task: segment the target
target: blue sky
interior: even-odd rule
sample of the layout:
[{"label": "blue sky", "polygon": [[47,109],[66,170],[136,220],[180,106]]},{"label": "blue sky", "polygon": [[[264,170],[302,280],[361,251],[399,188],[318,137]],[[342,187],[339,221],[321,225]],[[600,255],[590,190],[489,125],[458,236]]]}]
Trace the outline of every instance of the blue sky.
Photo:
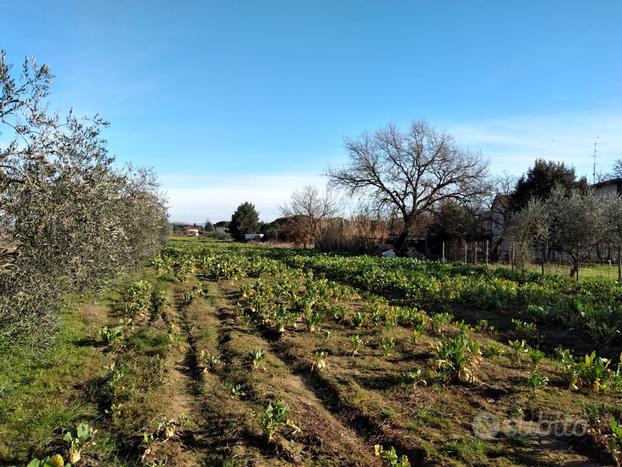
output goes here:
[{"label": "blue sky", "polygon": [[0,46],[17,65],[26,54],[51,65],[56,77],[51,108],[65,111],[70,105],[83,114],[99,113],[112,123],[106,134],[111,151],[123,162],[154,166],[170,199],[171,219],[193,221],[225,219],[244,199],[255,202],[266,221],[278,216],[278,207],[292,190],[308,183],[323,185],[322,170],[344,162],[343,138],[393,122],[399,126],[420,118],[455,135],[458,142],[489,157],[493,173],[521,174],[537,156],[567,161],[581,173],[591,173],[591,152],[597,135],[604,144],[600,147],[599,170],[606,171],[622,153],[622,2],[615,0],[583,1],[321,1],[86,1],[0,1]]}]

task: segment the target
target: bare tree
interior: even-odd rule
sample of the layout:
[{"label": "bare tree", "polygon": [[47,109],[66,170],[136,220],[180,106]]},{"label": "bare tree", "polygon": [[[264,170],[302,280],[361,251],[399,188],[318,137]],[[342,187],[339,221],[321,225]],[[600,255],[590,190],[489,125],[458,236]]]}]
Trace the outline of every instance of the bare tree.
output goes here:
[{"label": "bare tree", "polygon": [[322,194],[315,186],[305,186],[302,190],[293,192],[290,201],[280,208],[283,216],[288,218],[286,229],[290,237],[296,243],[301,244],[306,248],[308,244],[314,243],[324,222],[328,219],[336,215],[337,211],[336,203],[333,195],[329,190]]},{"label": "bare tree", "polygon": [[424,212],[434,212],[442,201],[451,200],[470,204],[489,192],[487,164],[480,156],[459,147],[450,135],[435,130],[426,123],[415,121],[406,132],[401,132],[394,126],[390,125],[371,134],[366,133],[355,139],[346,139],[345,145],[350,161],[349,167],[327,171],[332,185],[346,190],[349,194],[371,199],[377,206],[397,210],[403,220],[403,227],[395,246],[398,251],[402,250],[408,238]]},{"label": "bare tree", "polygon": [[508,196],[513,192],[519,179],[519,177],[511,175],[504,171],[501,175],[497,175],[492,179],[493,189],[496,195],[497,194]]}]

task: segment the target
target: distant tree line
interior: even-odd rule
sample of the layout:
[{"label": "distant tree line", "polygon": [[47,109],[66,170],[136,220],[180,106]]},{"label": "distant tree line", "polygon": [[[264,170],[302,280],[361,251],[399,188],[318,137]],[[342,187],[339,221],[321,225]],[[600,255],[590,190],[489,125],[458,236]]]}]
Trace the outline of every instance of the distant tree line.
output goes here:
[{"label": "distant tree line", "polygon": [[[260,224],[254,206],[248,202],[240,205],[234,214],[229,229],[235,239],[244,240],[244,234],[272,229],[297,246],[306,248],[310,246],[326,251],[345,250],[356,253],[371,252],[379,241],[389,241],[398,254],[419,254],[410,247],[413,239],[424,239],[428,251],[428,239],[435,246],[446,243],[461,244],[491,240],[493,217],[491,207],[497,194],[504,197],[504,212],[500,221],[506,237],[515,241],[517,258],[526,261],[527,251],[537,249],[543,257],[554,251],[565,253],[573,263],[572,274],[577,275],[578,266],[597,250],[616,248],[622,241],[617,235],[621,200],[617,197],[605,200],[596,199],[586,178],[577,176],[574,169],[563,163],[538,159],[521,178],[489,176],[487,162],[479,154],[460,147],[450,135],[436,130],[424,122],[415,121],[404,131],[392,125],[346,140],[345,146],[349,161],[346,166],[328,171],[329,185],[325,193],[310,185],[296,190],[281,208],[282,217],[271,224]],[[338,194],[345,194],[356,208],[349,218],[344,217]],[[617,162],[611,177],[622,176],[622,161]],[[492,258],[499,254],[492,245]]]},{"label": "distant tree line", "polygon": [[167,209],[154,175],[150,170],[131,168],[119,169],[114,166],[115,158],[108,153],[101,131],[108,124],[97,116],[90,118],[79,118],[72,112],[64,116],[48,111],[47,99],[53,77],[48,67],[26,58],[21,73],[15,73],[3,50],[0,54],[0,132],[5,143],[0,145],[0,316],[0,343],[29,338],[34,342],[45,342],[41,335],[51,336],[63,294],[99,285],[118,272],[134,268],[154,253],[168,234]]}]

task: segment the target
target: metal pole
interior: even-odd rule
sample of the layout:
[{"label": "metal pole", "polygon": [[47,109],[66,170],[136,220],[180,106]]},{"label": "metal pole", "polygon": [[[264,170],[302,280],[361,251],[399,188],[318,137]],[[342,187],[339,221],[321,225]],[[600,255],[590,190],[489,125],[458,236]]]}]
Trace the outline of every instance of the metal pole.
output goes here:
[{"label": "metal pole", "polygon": [[478,242],[475,242],[474,247],[474,264],[478,264],[477,263]]},{"label": "metal pole", "polygon": [[489,264],[489,242],[487,239],[485,242],[485,261],[487,267]]},{"label": "metal pole", "polygon": [[442,245],[442,262],[444,263],[446,262],[445,253],[445,243],[443,240]]},{"label": "metal pole", "polygon": [[510,259],[511,265],[511,270],[514,271],[514,242],[511,242],[511,255]]},{"label": "metal pole", "polygon": [[467,250],[467,243],[465,239],[464,244],[464,262],[467,263],[468,263]]},{"label": "metal pole", "polygon": [[622,284],[622,265],[621,248],[619,245],[617,248],[618,258],[618,262],[617,260],[618,266],[618,283],[621,284]]}]

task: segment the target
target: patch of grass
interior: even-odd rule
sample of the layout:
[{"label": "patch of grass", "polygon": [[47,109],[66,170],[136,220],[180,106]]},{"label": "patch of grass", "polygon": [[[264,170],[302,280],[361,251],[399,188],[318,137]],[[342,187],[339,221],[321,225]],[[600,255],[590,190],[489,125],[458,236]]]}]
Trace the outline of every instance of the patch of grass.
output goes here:
[{"label": "patch of grass", "polygon": [[147,355],[156,355],[162,357],[167,353],[171,344],[171,340],[169,334],[166,332],[159,331],[149,328],[143,328],[128,338],[127,342],[128,352],[130,351]]},{"label": "patch of grass", "polygon": [[386,408],[382,410],[382,412],[387,418],[392,419],[397,419],[399,416],[399,414],[395,409],[391,408]]},{"label": "patch of grass", "polygon": [[486,463],[489,453],[490,445],[475,437],[461,437],[447,441],[443,446],[439,447],[440,452],[454,459],[457,458],[470,465],[479,465]]},{"label": "patch of grass", "polygon": [[96,406],[86,401],[80,390],[81,385],[96,376],[104,366],[107,360],[104,354],[91,345],[85,345],[90,335],[90,330],[77,305],[62,313],[56,346],[49,352],[42,354],[14,345],[0,346],[0,463],[24,463],[31,455],[43,455],[47,447],[62,435],[62,431],[78,421],[91,421],[98,415]]}]

